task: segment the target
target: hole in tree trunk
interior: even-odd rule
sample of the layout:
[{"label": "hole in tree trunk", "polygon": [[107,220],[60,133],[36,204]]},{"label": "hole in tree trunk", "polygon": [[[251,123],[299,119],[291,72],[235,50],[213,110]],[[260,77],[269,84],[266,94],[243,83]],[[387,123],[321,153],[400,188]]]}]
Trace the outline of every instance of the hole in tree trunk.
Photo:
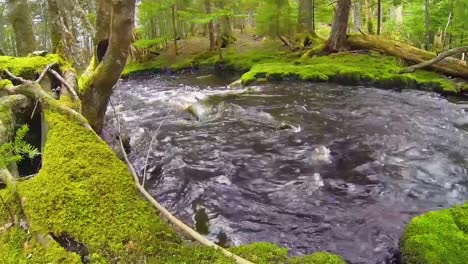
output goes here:
[{"label": "hole in tree trunk", "polygon": [[[33,107],[28,109],[24,112],[20,114],[17,114],[16,119],[17,125],[16,129],[25,124],[27,124],[29,128],[29,132],[28,132],[23,140],[30,144],[39,150],[41,149],[41,140],[42,136],[41,123],[41,110],[39,105],[35,108],[35,112]],[[24,156],[23,160],[18,163],[18,171],[20,176],[27,176],[37,174],[40,169],[42,165],[42,155],[39,155],[32,159]],[[31,117],[34,110],[34,114],[31,119]]]},{"label": "hole in tree trunk", "polygon": [[106,53],[107,49],[108,49],[109,41],[108,39],[100,40],[97,46],[96,54],[98,62],[101,62]]}]

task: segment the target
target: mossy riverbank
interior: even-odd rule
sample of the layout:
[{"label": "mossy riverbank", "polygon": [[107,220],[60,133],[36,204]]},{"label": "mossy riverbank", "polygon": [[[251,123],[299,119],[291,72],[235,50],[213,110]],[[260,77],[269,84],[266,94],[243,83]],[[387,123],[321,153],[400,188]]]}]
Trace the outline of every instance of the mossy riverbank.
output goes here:
[{"label": "mossy riverbank", "polygon": [[[183,47],[180,56],[173,56],[170,51],[163,51],[160,56],[144,62],[130,62],[124,72],[124,76],[142,72],[175,72],[186,70],[205,68],[225,71],[229,70],[243,73],[242,78],[242,85],[249,85],[260,80],[277,81],[292,80],[300,80],[318,82],[336,82],[351,85],[370,85],[382,88],[403,89],[416,89],[440,92],[444,94],[460,94],[468,91],[468,83],[453,80],[432,71],[424,70],[419,70],[413,73],[405,74],[399,74],[407,65],[402,60],[375,52],[346,52],[322,56],[313,54],[319,54],[323,45],[319,45],[311,51],[305,52],[291,52],[276,42],[270,41],[241,40],[240,43],[223,50],[223,59],[219,58],[218,52],[208,52],[200,48],[185,54]],[[181,47],[197,45],[189,39],[181,43]]]}]

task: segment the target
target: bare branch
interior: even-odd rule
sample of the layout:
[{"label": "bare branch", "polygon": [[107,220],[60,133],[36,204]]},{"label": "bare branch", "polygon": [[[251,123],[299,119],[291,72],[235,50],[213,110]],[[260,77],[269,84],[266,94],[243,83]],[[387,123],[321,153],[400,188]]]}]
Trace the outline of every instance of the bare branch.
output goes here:
[{"label": "bare branch", "polygon": [[58,73],[54,70],[49,68],[49,72],[53,74],[67,89],[70,93],[73,101],[79,101],[79,98],[76,92],[70,84]]},{"label": "bare branch", "polygon": [[29,81],[21,77],[18,77],[11,73],[9,70],[6,69],[4,70],[6,74],[10,77],[10,79],[21,82],[22,83],[26,83]]},{"label": "bare branch", "polygon": [[42,80],[46,75],[50,68],[58,64],[54,62],[55,63],[52,63],[46,66],[46,68],[45,68],[37,79],[36,82],[40,83]]}]

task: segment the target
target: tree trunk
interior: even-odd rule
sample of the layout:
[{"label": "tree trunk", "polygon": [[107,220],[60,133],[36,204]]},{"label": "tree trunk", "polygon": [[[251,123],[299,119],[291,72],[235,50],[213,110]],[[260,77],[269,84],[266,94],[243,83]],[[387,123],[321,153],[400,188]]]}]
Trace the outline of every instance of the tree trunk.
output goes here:
[{"label": "tree trunk", "polygon": [[372,18],[371,13],[372,15],[372,6],[371,8],[369,1],[371,0],[364,0],[365,2],[366,16],[366,20],[367,30],[370,35],[374,34],[373,27]]},{"label": "tree trunk", "polygon": [[33,28],[31,14],[27,0],[8,0],[9,18],[10,22],[13,27],[16,39],[16,43],[17,53],[20,56],[25,56],[32,52],[36,50],[36,41]]},{"label": "tree trunk", "polygon": [[[425,62],[433,59],[437,56],[435,53],[424,50],[399,42],[380,38],[373,36],[352,35],[348,38],[348,42],[352,48],[359,49],[371,49],[393,56],[398,57],[410,63],[417,64]],[[449,57],[437,63],[427,66],[436,71],[452,76],[460,77],[468,80],[468,67],[466,63],[460,60]]]},{"label": "tree trunk", "polygon": [[357,32],[361,31],[362,27],[362,5],[361,0],[356,0],[353,5],[353,19],[354,31]]},{"label": "tree trunk", "polygon": [[[215,48],[215,44],[214,27],[213,20],[211,19],[208,24],[208,33],[210,44],[210,51],[214,50]],[[205,11],[207,15],[210,15],[211,13],[211,2],[210,0],[206,0],[204,1]]]},{"label": "tree trunk", "polygon": [[178,50],[177,41],[178,35],[177,31],[176,18],[176,14],[175,5],[172,5],[171,9],[172,15],[173,34],[174,50],[176,57],[178,54]]},{"label": "tree trunk", "polygon": [[377,35],[381,35],[381,31],[382,15],[382,0],[377,0]]},{"label": "tree trunk", "polygon": [[[128,58],[130,46],[134,39],[133,33],[135,9],[135,0],[114,0],[111,5],[108,0],[99,0],[98,5],[98,13],[107,14],[112,14],[112,19],[102,18],[97,20],[97,28],[96,39],[102,39],[97,43],[96,55],[100,47],[104,53],[99,63],[93,71],[86,87],[81,87],[82,108],[82,112],[96,132],[100,133],[103,127],[104,119],[110,97],[114,86],[120,78],[121,73],[124,68]],[[108,36],[107,45],[102,41]],[[107,32],[105,27],[107,23]],[[109,10],[104,9],[109,8]]]},{"label": "tree trunk", "polygon": [[333,23],[331,31],[330,36],[326,44],[326,50],[330,52],[334,52],[347,49],[347,33],[349,14],[350,9],[351,5],[351,0],[339,0],[337,6]]},{"label": "tree trunk", "polygon": [[429,10],[429,0],[425,0],[425,25],[426,41],[426,45],[425,49],[428,50],[430,49],[431,40],[430,31]]},{"label": "tree trunk", "polygon": [[63,37],[62,30],[60,23],[61,17],[60,19],[60,14],[58,5],[57,0],[48,0],[48,16],[51,22],[50,23],[50,37],[52,49],[52,53],[58,53],[60,54],[63,48],[62,41]]},{"label": "tree trunk", "polygon": [[299,0],[298,11],[298,30],[299,32],[303,32],[307,31],[308,33],[312,33],[315,31],[314,28],[314,19],[313,14],[314,16],[313,5],[313,0]]}]

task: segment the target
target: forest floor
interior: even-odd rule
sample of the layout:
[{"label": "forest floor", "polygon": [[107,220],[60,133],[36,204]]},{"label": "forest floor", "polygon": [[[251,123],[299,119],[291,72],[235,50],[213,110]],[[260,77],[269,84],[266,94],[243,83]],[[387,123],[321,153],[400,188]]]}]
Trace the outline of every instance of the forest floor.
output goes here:
[{"label": "forest floor", "polygon": [[209,43],[206,37],[193,37],[178,41],[178,55],[175,55],[174,45],[170,43],[167,49],[157,51],[143,58],[130,62],[122,74],[126,76],[142,72],[176,72],[204,68],[228,70],[244,73],[241,79],[244,86],[261,80],[277,81],[293,79],[321,82],[336,82],[354,85],[372,85],[382,88],[405,89],[417,89],[435,91],[445,94],[459,94],[468,91],[468,83],[447,78],[432,71],[422,70],[407,74],[399,74],[407,65],[401,59],[371,51],[354,51],[338,53],[320,57],[320,52],[323,47],[324,39],[320,38],[316,41],[316,45],[295,51],[290,50],[278,40],[255,35],[251,32],[242,33],[235,32],[236,41],[226,48],[222,48],[222,59],[218,51],[209,51]]}]

